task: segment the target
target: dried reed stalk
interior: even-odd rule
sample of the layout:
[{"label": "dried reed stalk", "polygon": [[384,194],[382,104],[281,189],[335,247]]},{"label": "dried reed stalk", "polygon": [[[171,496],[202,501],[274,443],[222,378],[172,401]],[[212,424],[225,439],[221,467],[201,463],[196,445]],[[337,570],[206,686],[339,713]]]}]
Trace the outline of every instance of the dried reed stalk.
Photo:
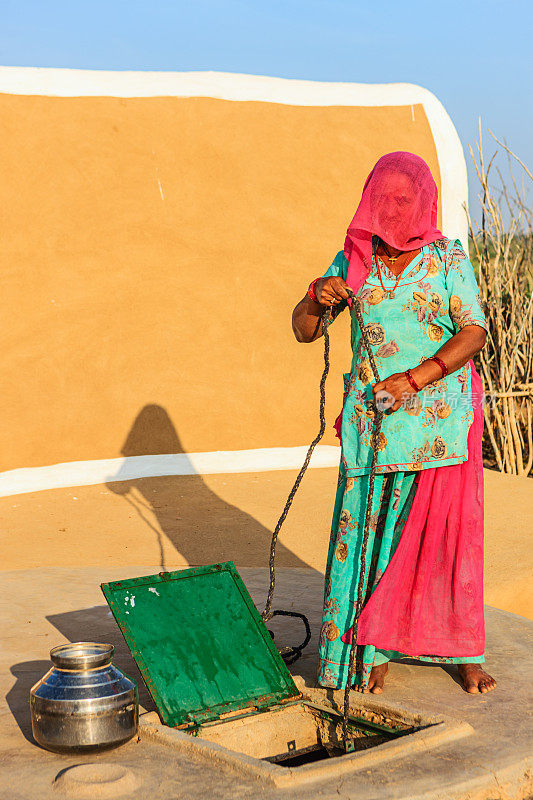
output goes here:
[{"label": "dried reed stalk", "polygon": [[[533,182],[533,175],[514,153],[489,131],[498,147],[487,165],[484,157],[480,123],[476,153],[469,147],[480,184],[481,221],[475,228],[469,214],[468,220],[473,250],[473,261],[478,263],[480,291],[484,304],[488,327],[487,343],[477,358],[488,401],[485,405],[485,435],[499,470],[510,474],[530,475],[533,464],[533,213],[526,200],[524,177]],[[510,178],[506,181],[494,161],[503,151],[507,158]],[[520,189],[515,180],[512,169],[517,163],[524,170]],[[488,181],[492,171],[497,173],[498,181],[496,188]]]}]

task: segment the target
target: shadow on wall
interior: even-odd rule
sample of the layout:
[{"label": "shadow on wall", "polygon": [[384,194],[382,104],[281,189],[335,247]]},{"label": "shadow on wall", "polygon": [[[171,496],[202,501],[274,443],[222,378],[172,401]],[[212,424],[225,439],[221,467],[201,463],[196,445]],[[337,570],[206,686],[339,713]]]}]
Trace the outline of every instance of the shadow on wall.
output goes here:
[{"label": "shadow on wall", "polygon": [[[272,532],[247,513],[224,501],[207,486],[200,475],[152,477],[134,479],[121,477],[122,469],[105,483],[109,490],[123,498],[151,531],[158,548],[161,568],[167,569],[169,549],[166,539],[188,564],[201,565],[230,560],[245,566],[267,567]],[[141,410],[134,422],[121,451],[125,457],[165,454],[185,454],[179,436],[166,410],[159,405],[149,404]],[[309,567],[279,542],[276,557],[286,567]],[[153,515],[157,519],[157,527],[150,518]],[[282,509],[283,497],[280,501],[280,514]]]}]

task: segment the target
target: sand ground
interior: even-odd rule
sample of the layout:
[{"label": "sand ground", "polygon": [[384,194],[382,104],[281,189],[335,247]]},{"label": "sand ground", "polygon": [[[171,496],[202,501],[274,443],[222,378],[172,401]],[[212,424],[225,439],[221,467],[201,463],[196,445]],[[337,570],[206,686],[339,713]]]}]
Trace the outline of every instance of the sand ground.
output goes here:
[{"label": "sand ground", "polygon": [[[77,566],[114,567],[156,564],[167,568],[232,560],[240,567],[266,567],[271,534],[295,477],[295,470],[260,473],[151,478],[17,495],[0,499],[0,543],[4,570]],[[485,470],[485,603],[533,619],[533,551],[529,538],[533,527],[533,480]],[[336,469],[310,469],[305,477],[279,539],[277,562],[280,567],[305,567],[323,573],[336,480]]]}]

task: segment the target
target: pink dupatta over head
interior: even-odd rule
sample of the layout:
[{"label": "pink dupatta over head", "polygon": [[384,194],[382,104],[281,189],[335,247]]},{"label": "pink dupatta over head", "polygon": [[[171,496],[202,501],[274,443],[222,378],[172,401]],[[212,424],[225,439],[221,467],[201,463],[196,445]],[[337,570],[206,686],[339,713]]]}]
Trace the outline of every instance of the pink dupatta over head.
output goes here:
[{"label": "pink dupatta over head", "polygon": [[[359,621],[357,638],[358,644],[370,644],[379,649],[392,650],[413,656],[429,655],[462,657],[483,655],[484,649],[483,582],[483,481],[481,442],[484,424],[483,404],[476,403],[467,441],[468,459],[460,464],[421,470],[418,474],[416,493],[398,545],[379,583],[363,609]],[[412,250],[441,238],[443,234],[436,228],[437,210],[437,188],[426,163],[419,157],[409,153],[399,152],[383,156],[377,163],[365,182],[362,198],[347,233],[344,252],[349,261],[347,282],[356,293],[370,272],[373,233],[398,250]],[[472,394],[478,398],[483,398],[481,378],[470,360]],[[351,628],[342,638],[351,642]],[[335,427],[340,434],[340,418]]]},{"label": "pink dupatta over head", "polygon": [[348,228],[344,248],[344,253],[349,262],[346,282],[356,294],[370,272],[372,253],[372,235],[376,235],[396,249],[407,251],[419,248],[442,237],[442,233],[437,228],[437,210],[438,190],[428,165],[422,158],[411,153],[399,151],[387,154],[380,158],[365,181],[361,199],[354,216]]}]

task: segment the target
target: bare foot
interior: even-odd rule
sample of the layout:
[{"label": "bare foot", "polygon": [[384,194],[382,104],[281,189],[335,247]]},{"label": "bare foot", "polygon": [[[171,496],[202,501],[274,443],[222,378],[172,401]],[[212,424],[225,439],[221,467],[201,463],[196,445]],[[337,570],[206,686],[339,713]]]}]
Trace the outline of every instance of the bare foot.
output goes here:
[{"label": "bare foot", "polygon": [[354,687],[358,692],[365,693],[373,693],[378,694],[383,692],[383,689],[385,677],[388,671],[388,661],[383,664],[372,667],[368,683],[364,688],[360,685],[354,685]]},{"label": "bare foot", "polygon": [[458,664],[459,673],[463,681],[465,691],[469,693],[485,693],[493,690],[496,686],[496,681],[476,663]]}]

